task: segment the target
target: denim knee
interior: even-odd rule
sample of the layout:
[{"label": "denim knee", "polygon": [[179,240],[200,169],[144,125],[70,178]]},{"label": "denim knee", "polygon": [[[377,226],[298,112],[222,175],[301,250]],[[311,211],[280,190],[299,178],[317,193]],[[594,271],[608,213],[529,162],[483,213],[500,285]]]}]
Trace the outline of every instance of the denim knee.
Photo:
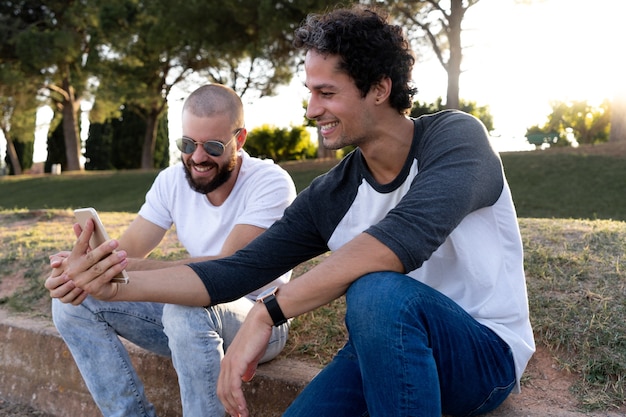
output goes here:
[{"label": "denim knee", "polygon": [[174,342],[184,344],[192,337],[199,333],[203,335],[210,331],[215,330],[216,326],[212,321],[206,309],[199,307],[194,307],[170,304],[166,304],[163,309],[162,321],[164,329],[164,333],[168,336],[170,343]]},{"label": "denim knee", "polygon": [[87,308],[84,305],[88,300],[83,301],[82,305],[75,306],[71,304],[63,303],[56,299],[52,299],[52,317],[54,325],[61,334],[75,330],[79,330],[84,324],[85,320],[94,320],[94,314]]},{"label": "denim knee", "polygon": [[417,296],[415,288],[417,281],[403,274],[392,272],[377,272],[362,276],[350,286],[346,294],[346,325],[356,332],[360,328],[370,334],[378,328],[388,328],[390,324],[403,321],[403,315],[409,305],[414,303]]},{"label": "denim knee", "polygon": [[65,309],[67,305],[63,303],[56,299],[53,299],[52,302],[51,309],[53,322],[56,328],[62,333],[62,329],[64,329],[68,319]]}]

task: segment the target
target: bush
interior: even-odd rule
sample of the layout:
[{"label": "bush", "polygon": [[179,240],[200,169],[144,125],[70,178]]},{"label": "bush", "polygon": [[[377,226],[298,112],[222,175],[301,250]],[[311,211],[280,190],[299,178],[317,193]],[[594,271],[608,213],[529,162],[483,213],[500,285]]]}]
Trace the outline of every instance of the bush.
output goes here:
[{"label": "bush", "polygon": [[250,155],[262,158],[269,158],[277,162],[292,160],[314,159],[316,155],[316,145],[312,143],[309,132],[303,127],[298,126],[289,128],[279,128],[268,125],[264,125],[249,131],[247,138],[245,148]]}]

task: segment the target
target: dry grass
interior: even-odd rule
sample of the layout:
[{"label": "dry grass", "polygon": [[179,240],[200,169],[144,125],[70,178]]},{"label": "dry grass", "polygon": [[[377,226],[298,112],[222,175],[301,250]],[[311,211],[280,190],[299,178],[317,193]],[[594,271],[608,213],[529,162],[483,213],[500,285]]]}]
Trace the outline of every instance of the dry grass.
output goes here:
[{"label": "dry grass", "polygon": [[[574,388],[581,406],[589,410],[624,407],[626,401],[626,221],[522,218],[520,223],[525,249],[525,261],[532,322],[537,343],[547,347],[562,369],[569,371],[577,378]],[[69,210],[0,210],[0,306],[24,314],[50,318],[50,301],[41,283],[48,272],[48,255],[60,249],[70,248],[74,240],[72,231],[73,215]],[[294,319],[290,339],[283,355],[321,365],[327,363],[347,339],[343,321],[345,303],[340,299],[329,305]],[[540,152],[592,155],[626,158],[626,144],[609,145],[571,149],[554,149]],[[99,213],[111,236],[119,236],[133,218],[134,213],[106,212]],[[151,256],[163,259],[184,257],[185,253],[170,230],[162,245]],[[322,256],[295,268],[295,278],[321,260]],[[301,167],[290,167],[295,173]],[[304,169],[302,175],[310,174]]]}]

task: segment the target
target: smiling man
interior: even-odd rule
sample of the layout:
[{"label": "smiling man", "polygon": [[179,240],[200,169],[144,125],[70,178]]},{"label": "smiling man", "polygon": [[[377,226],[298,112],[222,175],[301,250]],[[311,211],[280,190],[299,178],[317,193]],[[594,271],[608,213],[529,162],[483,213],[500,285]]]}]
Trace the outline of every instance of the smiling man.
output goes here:
[{"label": "smiling man", "polygon": [[[180,262],[159,262],[143,259],[134,259],[127,268],[131,276],[130,286],[134,285],[132,276],[142,269],[150,277],[153,269],[232,255],[251,241],[278,219],[295,196],[295,186],[287,173],[271,161],[250,157],[243,148],[246,138],[242,101],[234,91],[222,85],[212,84],[199,87],[185,101],[182,114],[183,135],[177,142],[182,162],[160,172],[148,193],[139,214],[119,240],[119,248],[128,256],[143,258],[159,244],[168,229],[175,225],[178,238],[192,257]],[[64,255],[52,256],[53,275],[45,283],[52,297],[54,322],[70,349],[93,398],[104,416],[155,416],[155,410],[144,394],[143,386],[131,363],[120,336],[160,355],[171,356],[178,376],[184,416],[223,415],[225,411],[216,396],[216,386],[221,358],[261,290],[254,289],[226,303],[211,307],[188,307],[189,303],[115,303],[97,300],[60,274],[64,270],[72,270],[76,265]],[[273,332],[265,360],[275,357],[284,348],[289,324],[284,324]],[[169,282],[183,291],[196,291],[169,275]],[[273,285],[280,285],[289,279],[290,271],[274,280]]]}]

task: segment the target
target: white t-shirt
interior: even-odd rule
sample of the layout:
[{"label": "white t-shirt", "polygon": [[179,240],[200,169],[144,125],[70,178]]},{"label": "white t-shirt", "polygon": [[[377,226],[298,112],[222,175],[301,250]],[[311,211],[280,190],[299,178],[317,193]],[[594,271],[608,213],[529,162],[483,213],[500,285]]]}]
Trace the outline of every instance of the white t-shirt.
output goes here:
[{"label": "white t-shirt", "polygon": [[[272,161],[254,158],[241,149],[242,164],[234,188],[224,203],[219,206],[214,206],[205,195],[191,189],[186,178],[182,162],[167,168],[160,172],[146,195],[145,201],[138,214],[148,221],[166,230],[175,225],[178,239],[192,257],[205,256],[213,256],[219,254],[226,239],[236,224],[244,224],[267,228],[277,220],[281,218],[286,207],[292,202],[296,195],[294,183],[288,173]],[[291,275],[291,270],[268,285],[277,285],[288,281]],[[262,288],[248,295],[249,298],[255,298]]]}]

